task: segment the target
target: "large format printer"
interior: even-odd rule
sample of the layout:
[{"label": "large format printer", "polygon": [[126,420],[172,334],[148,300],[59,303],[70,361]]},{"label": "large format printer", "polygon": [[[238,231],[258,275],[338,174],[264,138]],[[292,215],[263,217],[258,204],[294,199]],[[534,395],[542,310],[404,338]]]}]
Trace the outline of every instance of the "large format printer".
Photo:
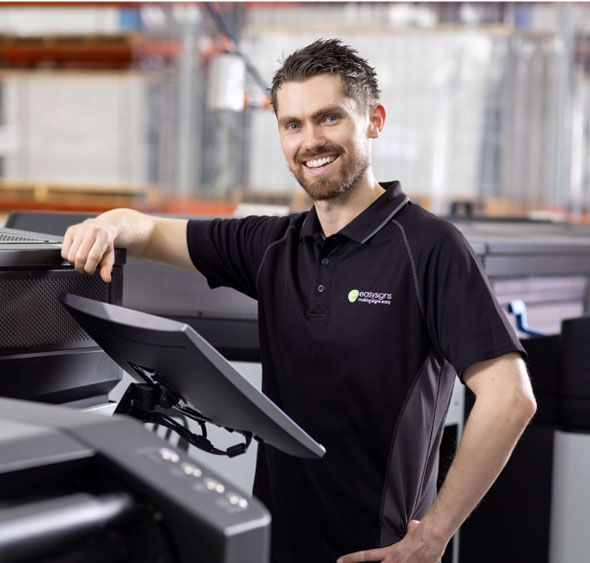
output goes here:
[{"label": "large format printer", "polygon": [[139,423],[123,416],[108,417],[65,408],[24,401],[0,399],[0,561],[8,563],[30,562],[49,563],[141,563],[146,562],[179,563],[199,561],[236,563],[268,561],[270,515],[260,503],[236,490],[232,485],[143,428]]}]

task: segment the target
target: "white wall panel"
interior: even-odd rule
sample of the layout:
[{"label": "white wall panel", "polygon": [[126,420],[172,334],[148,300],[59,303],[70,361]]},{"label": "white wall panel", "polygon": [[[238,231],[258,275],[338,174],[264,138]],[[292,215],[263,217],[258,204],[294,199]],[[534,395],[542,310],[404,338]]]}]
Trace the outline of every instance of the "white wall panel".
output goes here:
[{"label": "white wall panel", "polygon": [[119,9],[115,7],[59,7],[53,6],[49,9],[41,7],[4,7],[0,10],[0,33],[25,35],[66,34],[98,34],[111,33],[120,31],[120,22]]},{"label": "white wall panel", "polygon": [[5,98],[5,112],[14,136],[18,141],[6,158],[4,176],[10,180],[39,181],[57,184],[116,185],[146,186],[148,169],[146,78],[134,73],[12,73],[4,76]]}]

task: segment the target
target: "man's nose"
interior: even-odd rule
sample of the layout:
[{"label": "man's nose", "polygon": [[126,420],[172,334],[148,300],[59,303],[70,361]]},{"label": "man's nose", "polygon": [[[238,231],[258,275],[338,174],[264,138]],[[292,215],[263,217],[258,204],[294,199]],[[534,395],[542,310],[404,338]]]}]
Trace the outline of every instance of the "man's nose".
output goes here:
[{"label": "man's nose", "polygon": [[312,125],[305,128],[304,139],[302,148],[306,151],[311,152],[320,148],[327,142],[321,128],[315,125]]}]

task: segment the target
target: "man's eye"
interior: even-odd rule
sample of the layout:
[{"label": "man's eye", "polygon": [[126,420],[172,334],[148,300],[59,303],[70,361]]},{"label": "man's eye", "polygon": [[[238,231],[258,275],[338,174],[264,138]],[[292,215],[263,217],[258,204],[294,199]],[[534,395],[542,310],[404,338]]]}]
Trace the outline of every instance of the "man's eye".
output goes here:
[{"label": "man's eye", "polygon": [[289,123],[286,127],[287,130],[291,131],[295,131],[299,128],[299,124],[295,123]]},{"label": "man's eye", "polygon": [[339,117],[340,116],[334,115],[330,115],[325,118],[325,120],[326,122],[331,123],[338,121]]}]

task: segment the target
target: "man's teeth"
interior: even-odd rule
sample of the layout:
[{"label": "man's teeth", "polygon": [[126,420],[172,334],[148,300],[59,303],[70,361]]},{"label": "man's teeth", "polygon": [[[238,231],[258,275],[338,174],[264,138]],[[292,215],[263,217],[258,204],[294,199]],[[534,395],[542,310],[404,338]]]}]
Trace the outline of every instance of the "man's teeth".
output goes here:
[{"label": "man's teeth", "polygon": [[318,159],[309,161],[305,163],[308,168],[317,168],[325,165],[335,160],[337,156],[329,156]]}]

